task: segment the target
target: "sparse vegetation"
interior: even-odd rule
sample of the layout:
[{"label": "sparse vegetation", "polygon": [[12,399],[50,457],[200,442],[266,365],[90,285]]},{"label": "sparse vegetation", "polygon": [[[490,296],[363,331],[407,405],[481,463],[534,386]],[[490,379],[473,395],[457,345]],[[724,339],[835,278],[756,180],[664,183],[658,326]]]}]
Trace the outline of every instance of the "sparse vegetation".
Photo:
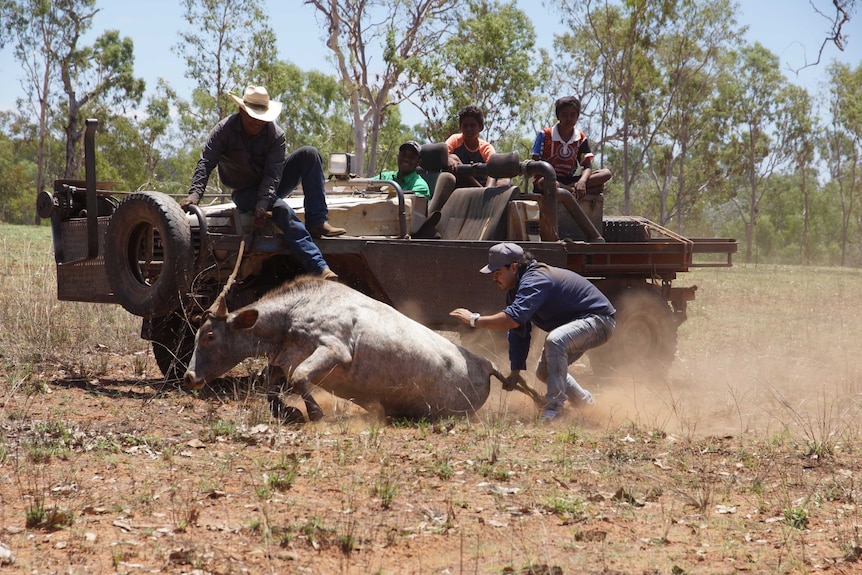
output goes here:
[{"label": "sparse vegetation", "polygon": [[381,507],[388,510],[391,506],[398,492],[398,488],[397,481],[391,476],[383,472],[377,479],[374,484],[374,493],[380,500]]},{"label": "sparse vegetation", "polygon": [[[139,335],[139,321],[110,306],[57,303],[46,229],[44,242],[28,235],[30,259],[0,260],[0,295],[7,304],[0,312],[0,480],[0,542],[14,550],[18,570],[69,572],[71,549],[78,569],[157,570],[220,572],[250,572],[353,572],[552,573],[806,573],[823,569],[852,572],[862,559],[859,510],[859,385],[862,368],[855,360],[862,330],[855,304],[862,298],[862,274],[853,270],[749,267],[691,272],[699,295],[681,329],[677,362],[666,382],[591,379],[587,360],[577,368],[579,381],[595,392],[599,403],[590,410],[569,412],[560,424],[540,426],[528,399],[497,391],[474,419],[383,422],[348,404],[318,395],[330,415],[321,423],[282,427],[268,417],[265,393],[247,382],[258,366],[243,366],[225,386],[207,388],[198,395],[162,389],[160,374]],[[845,312],[837,318],[811,312],[826,299]]]}]

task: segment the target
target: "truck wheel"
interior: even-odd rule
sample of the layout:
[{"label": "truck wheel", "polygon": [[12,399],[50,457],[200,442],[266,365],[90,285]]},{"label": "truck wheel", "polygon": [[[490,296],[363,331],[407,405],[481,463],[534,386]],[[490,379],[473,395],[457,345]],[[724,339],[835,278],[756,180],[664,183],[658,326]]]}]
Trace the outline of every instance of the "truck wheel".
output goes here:
[{"label": "truck wheel", "polygon": [[660,379],[666,377],[675,356],[677,345],[677,326],[671,308],[657,289],[647,287],[621,291],[611,295],[610,299],[616,309],[616,328],[611,338],[603,345],[589,352],[590,363],[596,375],[642,378],[646,376]]},{"label": "truck wheel", "polygon": [[176,309],[190,285],[195,258],[190,229],[185,213],[173,198],[158,192],[146,191],[131,194],[118,206],[109,223],[106,233],[104,260],[109,284],[118,302],[130,313],[144,317],[164,315]]},{"label": "truck wheel", "polygon": [[194,349],[194,343],[196,331],[180,313],[173,313],[165,317],[153,319],[152,344],[153,355],[159,368],[167,381],[172,382],[180,382],[186,371]]}]

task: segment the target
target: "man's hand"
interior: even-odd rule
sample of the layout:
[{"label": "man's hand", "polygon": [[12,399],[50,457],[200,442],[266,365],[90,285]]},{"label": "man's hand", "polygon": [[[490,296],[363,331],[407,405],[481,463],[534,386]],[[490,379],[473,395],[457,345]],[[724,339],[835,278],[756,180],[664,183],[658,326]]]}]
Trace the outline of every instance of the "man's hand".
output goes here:
[{"label": "man's hand", "polygon": [[502,384],[502,389],[505,391],[512,391],[516,389],[519,383],[526,383],[524,379],[519,370],[512,370],[505,383]]},{"label": "man's hand", "polygon": [[195,197],[190,195],[186,198],[180,201],[179,203],[181,207],[184,207],[190,205],[197,205],[198,201]]},{"label": "man's hand", "polygon": [[464,308],[458,308],[451,311],[449,315],[458,319],[464,323],[469,325],[472,312]]},{"label": "man's hand", "polygon": [[267,210],[261,207],[257,207],[255,210],[254,219],[254,225],[253,223],[255,229],[262,229],[266,224],[268,214]]}]

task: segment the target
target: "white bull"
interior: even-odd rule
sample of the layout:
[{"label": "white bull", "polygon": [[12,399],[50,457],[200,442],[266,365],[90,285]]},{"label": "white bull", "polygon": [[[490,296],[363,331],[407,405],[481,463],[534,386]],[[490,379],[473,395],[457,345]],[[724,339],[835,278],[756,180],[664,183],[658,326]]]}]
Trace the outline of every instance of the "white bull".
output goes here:
[{"label": "white bull", "polygon": [[318,420],[323,414],[309,393],[312,384],[372,411],[378,406],[390,417],[429,418],[469,414],[479,409],[489,396],[491,374],[505,383],[505,378],[489,360],[465,349],[390,307],[342,284],[313,277],[302,277],[270,292],[257,302],[232,313],[227,313],[223,296],[214,304],[196,336],[194,351],[184,378],[185,387],[196,389],[250,357],[266,357],[270,365],[280,368],[287,379],[288,387],[305,397],[309,418]]}]

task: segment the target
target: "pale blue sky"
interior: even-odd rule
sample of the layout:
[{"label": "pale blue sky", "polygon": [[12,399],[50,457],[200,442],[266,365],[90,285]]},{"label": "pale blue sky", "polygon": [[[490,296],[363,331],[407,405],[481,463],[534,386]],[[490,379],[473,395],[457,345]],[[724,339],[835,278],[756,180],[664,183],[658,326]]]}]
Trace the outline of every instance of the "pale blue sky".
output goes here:
[{"label": "pale blue sky", "polygon": [[[857,66],[862,62],[862,14],[856,13],[846,29],[850,39],[844,53],[831,44],[826,46],[821,64],[797,72],[806,62],[815,60],[821,43],[830,27],[828,22],[816,14],[809,0],[742,0],[740,23],[750,27],[748,37],[751,42],[758,41],[777,55],[782,63],[782,70],[789,80],[804,86],[816,97],[824,77],[828,63],[835,59]],[[93,32],[94,36],[107,29],[118,29],[122,36],[130,36],[135,42],[136,51],[135,72],[146,81],[148,90],[154,88],[158,77],[163,77],[184,97],[188,96],[190,85],[184,77],[183,62],[170,50],[178,41],[177,31],[186,28],[179,0],[102,0],[98,3],[101,10],[94,19]],[[279,57],[307,69],[317,69],[331,74],[335,72],[326,59],[328,52],[321,39],[321,29],[316,20],[314,8],[299,0],[264,0],[278,38]],[[4,79],[0,86],[0,109],[11,109],[23,92],[20,82],[22,73],[8,46],[0,54],[0,74]],[[541,0],[518,0],[518,4],[531,18],[537,30],[537,41],[540,46],[551,50],[554,34],[561,31],[557,16],[542,6]],[[810,0],[826,8],[831,6],[831,0]],[[403,110],[406,122],[411,123],[409,110]]]}]

